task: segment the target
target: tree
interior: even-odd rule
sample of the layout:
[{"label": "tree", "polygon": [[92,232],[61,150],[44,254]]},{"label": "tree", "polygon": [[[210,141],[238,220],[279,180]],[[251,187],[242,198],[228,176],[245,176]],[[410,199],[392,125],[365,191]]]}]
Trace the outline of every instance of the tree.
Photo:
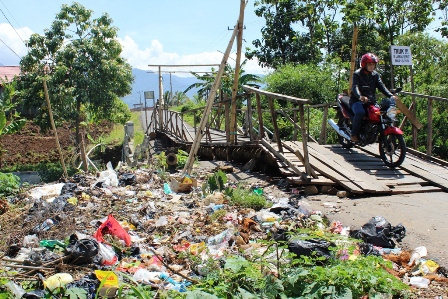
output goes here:
[{"label": "tree", "polygon": [[[44,36],[33,34],[27,43],[29,51],[21,60],[20,64],[23,75],[19,79],[20,95],[26,106],[40,108],[36,121],[44,128],[48,128],[48,108],[41,104],[45,103],[43,91],[42,81],[46,79],[51,99],[53,112],[57,124],[66,121],[76,122],[76,136],[78,137],[80,123],[88,115],[97,120],[104,119],[108,120],[117,119],[111,112],[117,110],[126,114],[118,98],[131,92],[131,84],[133,80],[131,66],[120,56],[122,49],[117,39],[117,28],[112,26],[112,20],[106,13],[96,19],[92,19],[92,11],[87,9],[75,1],[71,6],[63,5],[49,29],[45,30]],[[122,124],[126,121],[123,117],[117,117]]]},{"label": "tree", "polygon": [[[210,74],[202,75],[192,72],[192,74],[200,81],[188,86],[184,93],[194,88],[199,88],[198,92],[199,98],[208,98],[208,94],[209,94],[214,83],[215,77]],[[244,70],[244,66],[248,60],[244,60],[241,64],[238,81],[238,92],[243,92],[242,85],[259,86],[256,84],[262,81],[258,75],[250,74],[246,74]],[[235,69],[228,64],[225,67],[224,75],[222,77],[221,88],[224,93],[231,96],[233,87],[233,80],[235,73]],[[212,67],[212,73],[215,71]]]},{"label": "tree", "polygon": [[189,99],[187,95],[186,94],[182,92],[176,91],[173,96],[173,105],[178,106],[182,105]]},{"label": "tree", "polygon": [[16,95],[16,81],[14,80],[8,83],[4,80],[0,78],[0,82],[4,89],[0,96],[0,169],[2,166],[2,157],[5,151],[2,145],[2,136],[15,133],[21,130],[26,123],[25,119],[20,117],[19,113],[13,110],[17,104],[14,99]]}]

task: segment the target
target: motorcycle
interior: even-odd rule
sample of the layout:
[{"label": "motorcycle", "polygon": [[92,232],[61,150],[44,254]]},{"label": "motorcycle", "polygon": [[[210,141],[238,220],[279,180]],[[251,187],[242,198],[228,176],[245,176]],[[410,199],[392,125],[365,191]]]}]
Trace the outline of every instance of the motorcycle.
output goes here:
[{"label": "motorcycle", "polygon": [[[397,110],[394,98],[384,98],[379,105],[375,98],[370,95],[366,96],[370,99],[363,105],[366,111],[366,115],[362,122],[359,137],[360,141],[356,143],[359,146],[364,146],[378,142],[380,156],[385,165],[390,168],[394,168],[399,166],[403,163],[406,153],[406,147],[402,130],[395,126]],[[349,101],[350,97],[344,93],[337,96],[337,116],[337,124],[331,118],[327,121],[338,134],[338,140],[343,148],[352,148],[355,144],[350,139],[352,126],[352,122],[354,115],[350,108]],[[391,92],[400,92],[401,88]]]}]

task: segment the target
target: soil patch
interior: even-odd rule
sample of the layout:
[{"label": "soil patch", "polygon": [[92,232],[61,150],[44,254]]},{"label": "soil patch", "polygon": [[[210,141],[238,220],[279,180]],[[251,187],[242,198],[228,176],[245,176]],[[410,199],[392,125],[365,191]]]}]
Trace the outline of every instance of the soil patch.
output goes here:
[{"label": "soil patch", "polygon": [[[22,130],[14,134],[3,136],[1,142],[2,146],[5,151],[3,156],[1,168],[11,167],[19,165],[34,165],[43,162],[54,162],[59,161],[59,155],[54,134],[51,130],[47,132],[42,132],[39,126],[30,121],[28,121]],[[75,128],[71,127],[67,124],[62,127],[57,128],[58,138],[65,158],[69,158],[73,156],[75,152]],[[88,133],[95,139],[104,134],[108,134],[113,128],[113,124],[109,122],[102,122],[101,124],[91,125],[88,129]]]}]

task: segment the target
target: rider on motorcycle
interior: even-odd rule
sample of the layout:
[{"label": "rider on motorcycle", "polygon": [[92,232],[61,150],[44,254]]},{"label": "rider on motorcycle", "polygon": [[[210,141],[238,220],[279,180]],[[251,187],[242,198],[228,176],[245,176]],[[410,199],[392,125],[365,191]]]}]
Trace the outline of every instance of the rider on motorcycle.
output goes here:
[{"label": "rider on motorcycle", "polygon": [[362,121],[366,113],[363,105],[370,99],[375,99],[376,87],[386,96],[396,98],[385,86],[381,79],[380,74],[375,71],[376,66],[380,59],[375,55],[371,53],[367,53],[362,56],[360,63],[361,68],[360,68],[353,73],[352,87],[350,95],[350,107],[354,114],[352,123],[351,142],[359,142],[359,138],[358,136]]}]

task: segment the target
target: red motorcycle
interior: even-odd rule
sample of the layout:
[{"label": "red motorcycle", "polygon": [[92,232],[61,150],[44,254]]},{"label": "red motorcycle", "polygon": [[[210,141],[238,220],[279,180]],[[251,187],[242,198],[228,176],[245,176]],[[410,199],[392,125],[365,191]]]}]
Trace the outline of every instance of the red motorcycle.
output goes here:
[{"label": "red motorcycle", "polygon": [[[397,110],[394,98],[384,98],[379,105],[373,97],[368,96],[369,100],[364,106],[366,114],[362,122],[359,137],[360,141],[356,145],[363,146],[377,142],[379,143],[379,150],[380,156],[387,167],[394,168],[400,166],[404,161],[406,153],[406,147],[402,130],[394,125],[396,121]],[[350,97],[345,94],[339,94],[337,98],[337,124],[331,119],[327,121],[338,134],[338,139],[343,148],[352,148],[355,144],[350,140],[352,125],[352,121],[354,114],[350,108],[349,101]],[[394,91],[399,92],[401,88]]]}]

